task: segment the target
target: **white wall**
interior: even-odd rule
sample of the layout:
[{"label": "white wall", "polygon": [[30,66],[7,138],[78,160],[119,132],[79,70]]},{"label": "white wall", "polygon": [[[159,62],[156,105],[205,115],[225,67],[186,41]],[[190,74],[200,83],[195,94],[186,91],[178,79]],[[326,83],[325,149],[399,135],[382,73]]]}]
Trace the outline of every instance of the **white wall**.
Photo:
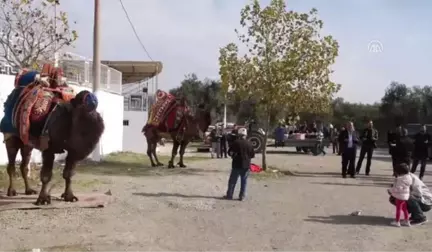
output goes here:
[{"label": "white wall", "polygon": [[127,151],[139,153],[146,153],[147,149],[146,139],[145,138],[141,131],[144,125],[147,123],[148,113],[147,111],[124,111],[123,120],[128,122],[128,125],[123,126],[123,151]]},{"label": "white wall", "polygon": [[[123,96],[103,91],[97,93],[99,101],[98,110],[103,118],[105,123],[105,130],[100,142],[100,155],[106,155],[113,152],[122,151],[123,133],[123,128],[122,124],[123,116]],[[0,118],[2,118],[4,114],[3,104],[7,97],[13,89],[15,76],[7,75],[0,75]],[[4,144],[0,144],[0,164],[7,164],[7,154]],[[41,152],[36,150],[32,154],[32,161],[36,162],[40,162],[41,158]],[[89,90],[91,89],[79,86],[71,85],[75,90],[77,92],[84,90]],[[64,155],[60,155],[56,158],[61,159],[65,156]],[[16,160],[20,160],[19,154]]]}]

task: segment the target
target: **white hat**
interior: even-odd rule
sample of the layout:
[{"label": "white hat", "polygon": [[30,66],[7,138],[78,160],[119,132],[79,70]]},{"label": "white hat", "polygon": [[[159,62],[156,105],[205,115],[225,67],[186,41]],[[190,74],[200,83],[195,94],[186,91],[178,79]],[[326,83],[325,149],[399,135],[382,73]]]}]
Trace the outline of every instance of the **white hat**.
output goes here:
[{"label": "white hat", "polygon": [[247,129],[245,128],[241,128],[239,129],[238,130],[238,134],[240,135],[247,136]]}]

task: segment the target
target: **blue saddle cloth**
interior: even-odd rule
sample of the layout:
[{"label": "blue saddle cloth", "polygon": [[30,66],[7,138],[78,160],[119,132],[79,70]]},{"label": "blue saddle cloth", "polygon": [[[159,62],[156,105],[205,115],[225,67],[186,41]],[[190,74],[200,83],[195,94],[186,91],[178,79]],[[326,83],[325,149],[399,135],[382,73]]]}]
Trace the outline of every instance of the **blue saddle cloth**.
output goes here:
[{"label": "blue saddle cloth", "polygon": [[24,87],[25,87],[34,82],[36,75],[40,73],[36,71],[30,71],[21,76],[18,81],[18,85],[9,95],[6,100],[4,104],[4,116],[0,123],[0,132],[7,133],[18,133],[18,131],[13,125],[12,118],[14,109],[17,102]]}]

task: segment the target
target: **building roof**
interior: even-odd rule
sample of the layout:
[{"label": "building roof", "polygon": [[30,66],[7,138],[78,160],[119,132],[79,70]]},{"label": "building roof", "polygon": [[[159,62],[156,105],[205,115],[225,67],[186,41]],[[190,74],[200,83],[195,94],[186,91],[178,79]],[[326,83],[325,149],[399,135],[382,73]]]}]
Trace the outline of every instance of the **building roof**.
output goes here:
[{"label": "building roof", "polygon": [[122,72],[122,84],[132,83],[144,80],[148,78],[151,78],[161,73],[163,66],[161,62],[155,61],[101,61],[101,64],[103,64]]}]

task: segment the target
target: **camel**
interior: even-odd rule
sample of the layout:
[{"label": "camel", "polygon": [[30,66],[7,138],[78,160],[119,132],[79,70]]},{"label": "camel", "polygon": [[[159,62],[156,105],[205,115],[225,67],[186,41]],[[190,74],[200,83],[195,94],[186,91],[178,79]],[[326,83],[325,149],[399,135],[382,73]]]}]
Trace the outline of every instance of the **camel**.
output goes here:
[{"label": "camel", "polygon": [[33,146],[23,143],[18,135],[11,122],[14,106],[22,91],[25,87],[33,83],[37,82],[41,85],[55,89],[60,86],[64,86],[65,80],[63,76],[63,72],[61,68],[56,68],[49,64],[44,64],[41,72],[29,70],[25,68],[20,70],[15,77],[15,88],[8,97],[5,103],[5,116],[2,120],[0,126],[1,130],[4,134],[4,141],[8,157],[7,172],[9,176],[9,180],[10,185],[7,192],[7,196],[16,196],[17,194],[14,188],[15,167],[17,154],[20,152],[21,158],[20,170],[25,186],[25,194],[28,195],[37,194],[36,190],[31,188],[28,181],[29,167]]},{"label": "camel", "polygon": [[[174,160],[179,150],[180,158],[178,164],[180,167],[185,168],[186,166],[183,161],[184,154],[187,146],[192,139],[198,137],[202,138],[208,127],[211,123],[211,119],[210,112],[201,104],[197,109],[195,115],[193,115],[187,110],[176,119],[180,122],[178,124],[167,122],[167,117],[157,126],[148,123],[143,127],[142,132],[145,135],[147,143],[147,154],[150,160],[152,167],[162,166],[164,165],[158,159],[156,152],[157,144],[161,141],[162,135],[168,135],[172,138],[173,142],[172,154],[167,168],[174,168]],[[179,109],[184,109],[184,107],[177,105],[167,114],[175,115]]]},{"label": "camel", "polygon": [[17,195],[14,186],[15,158],[19,149],[23,158],[21,170],[26,188],[25,194],[32,194],[36,193],[29,185],[25,175],[33,147],[42,151],[42,166],[40,176],[42,186],[35,204],[40,205],[52,203],[48,188],[52,176],[55,154],[67,152],[66,162],[63,171],[63,177],[65,181],[65,190],[61,197],[68,202],[78,201],[72,190],[71,182],[77,162],[87,157],[94,149],[104,130],[104,123],[102,118],[96,110],[98,103],[96,96],[88,91],[82,91],[75,95],[65,92],[72,90],[66,86],[51,88],[52,86],[41,85],[37,82],[33,82],[20,91],[20,96],[17,100],[11,120],[14,122],[15,132],[5,133],[5,126],[2,127],[2,131],[5,135],[5,142],[9,158],[8,173],[10,182],[8,190],[8,196]]}]

